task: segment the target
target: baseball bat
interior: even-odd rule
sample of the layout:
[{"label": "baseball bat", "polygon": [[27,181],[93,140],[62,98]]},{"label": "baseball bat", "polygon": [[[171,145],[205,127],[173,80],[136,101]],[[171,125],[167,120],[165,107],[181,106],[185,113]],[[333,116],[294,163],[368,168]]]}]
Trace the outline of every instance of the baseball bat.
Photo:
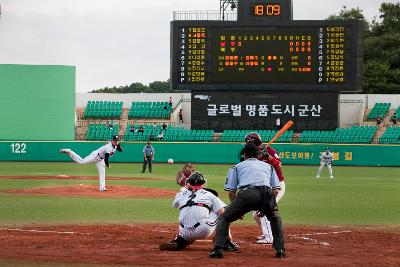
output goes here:
[{"label": "baseball bat", "polygon": [[280,132],[277,132],[275,136],[266,144],[266,147],[270,146],[270,145],[284,133],[294,124],[293,121],[289,120],[282,128],[282,129],[278,131]]}]

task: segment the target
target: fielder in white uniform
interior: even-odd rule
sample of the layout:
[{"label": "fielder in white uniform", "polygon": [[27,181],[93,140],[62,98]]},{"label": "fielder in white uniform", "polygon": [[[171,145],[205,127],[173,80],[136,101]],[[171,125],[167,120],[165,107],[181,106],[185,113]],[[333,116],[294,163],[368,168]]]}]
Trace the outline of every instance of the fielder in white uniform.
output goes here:
[{"label": "fielder in white uniform", "polygon": [[[162,250],[180,250],[191,244],[197,240],[208,238],[214,231],[219,217],[224,211],[225,203],[216,196],[216,192],[213,193],[203,188],[206,184],[206,180],[200,172],[194,171],[188,179],[186,186],[181,188],[180,192],[177,193],[172,206],[180,209],[179,218],[179,233],[170,243],[161,243],[159,247]],[[237,250],[237,245],[228,239],[225,246],[225,250]]]},{"label": "fielder in white uniform", "polygon": [[79,164],[95,163],[98,170],[99,176],[99,190],[103,192],[106,191],[105,176],[105,166],[110,167],[108,159],[117,151],[122,152],[122,148],[119,143],[119,138],[116,134],[111,141],[101,147],[82,159],[82,157],[70,149],[61,149],[59,153],[64,153],[69,155],[73,161]]},{"label": "fielder in white uniform", "polygon": [[324,153],[321,154],[320,159],[320,166],[318,170],[316,178],[320,178],[321,172],[324,166],[328,166],[327,167],[329,171],[330,178],[334,178],[332,168],[332,166],[331,166],[334,159],[334,157],[332,153],[330,152],[329,147],[327,147]]}]

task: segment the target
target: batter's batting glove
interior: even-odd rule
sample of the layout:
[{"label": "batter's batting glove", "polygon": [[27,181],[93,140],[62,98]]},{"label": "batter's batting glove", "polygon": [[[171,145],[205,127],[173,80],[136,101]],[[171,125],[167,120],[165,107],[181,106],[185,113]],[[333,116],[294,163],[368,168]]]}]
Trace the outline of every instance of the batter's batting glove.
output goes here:
[{"label": "batter's batting glove", "polygon": [[261,147],[263,148],[260,148],[260,154],[265,157],[269,157],[269,154],[266,148],[265,147]]}]

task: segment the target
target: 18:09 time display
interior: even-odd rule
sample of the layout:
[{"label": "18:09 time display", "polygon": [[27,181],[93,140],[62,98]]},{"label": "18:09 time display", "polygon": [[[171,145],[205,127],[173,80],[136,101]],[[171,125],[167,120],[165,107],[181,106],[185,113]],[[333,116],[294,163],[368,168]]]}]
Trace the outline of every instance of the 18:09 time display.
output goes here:
[{"label": "18:09 time display", "polygon": [[252,12],[253,15],[256,16],[280,16],[281,14],[281,5],[279,4],[256,4],[258,5],[253,5]]}]

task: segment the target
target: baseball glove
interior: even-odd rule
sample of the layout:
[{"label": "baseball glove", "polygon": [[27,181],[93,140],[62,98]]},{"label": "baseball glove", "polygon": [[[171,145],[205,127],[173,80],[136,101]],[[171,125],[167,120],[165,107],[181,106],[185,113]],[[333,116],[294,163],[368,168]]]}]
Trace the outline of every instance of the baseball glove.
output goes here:
[{"label": "baseball glove", "polygon": [[122,152],[123,150],[121,145],[119,143],[116,148],[117,151]]}]

